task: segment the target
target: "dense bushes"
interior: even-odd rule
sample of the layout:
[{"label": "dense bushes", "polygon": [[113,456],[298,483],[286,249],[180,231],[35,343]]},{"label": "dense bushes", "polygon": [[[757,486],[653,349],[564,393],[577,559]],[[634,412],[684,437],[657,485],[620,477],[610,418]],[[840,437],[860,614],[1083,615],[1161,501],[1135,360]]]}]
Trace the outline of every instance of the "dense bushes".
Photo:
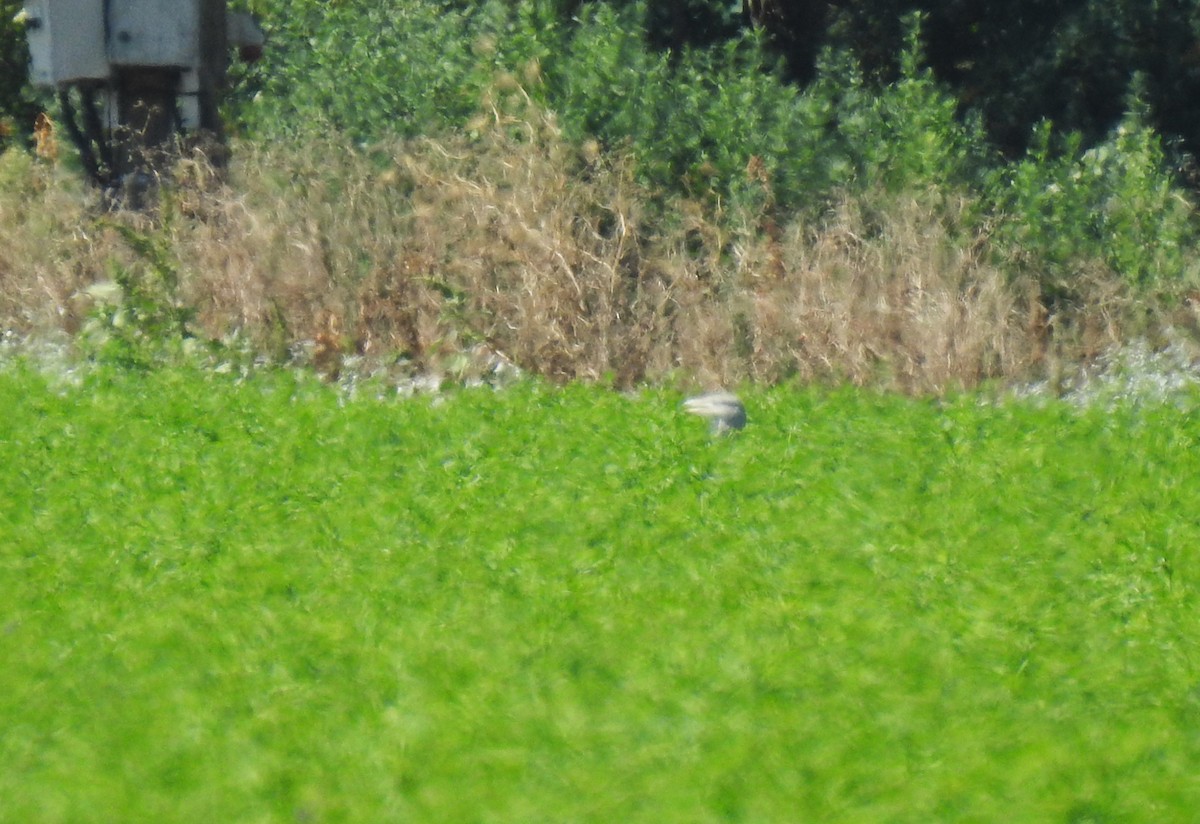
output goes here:
[{"label": "dense bushes", "polygon": [[999,239],[1036,267],[1047,286],[1056,292],[1072,292],[1080,264],[1097,259],[1134,286],[1163,288],[1196,282],[1200,263],[1196,257],[1197,230],[1195,207],[1174,185],[1165,168],[1161,141],[1146,123],[1135,98],[1134,107],[1103,142],[1084,152],[1078,135],[1072,135],[1058,152],[1052,151],[1053,136],[1047,123],[1038,129],[1033,146],[1024,160],[996,169],[987,190],[1000,219]]},{"label": "dense bushes", "polygon": [[970,168],[986,154],[984,135],[959,123],[955,102],[923,68],[914,19],[899,79],[883,88],[868,84],[849,53],[827,53],[816,81],[803,90],[783,81],[761,37],[748,33],[709,48],[667,52],[648,47],[650,15],[642,4],[584,6],[568,27],[532,3],[489,3],[447,11],[429,3],[395,2],[381,5],[289,5],[287,16],[271,17],[273,58],[246,82],[243,99],[252,91],[254,102],[242,111],[255,134],[295,134],[311,128],[340,130],[356,140],[465,128],[473,114],[503,105],[505,95],[531,99],[555,112],[569,137],[632,151],[642,179],[666,190],[727,197],[742,186],[753,157],[758,181],[769,179],[773,204],[785,209],[813,203],[857,181],[898,185],[961,182],[980,170]]},{"label": "dense bushes", "polygon": [[1129,113],[1106,139],[1088,146],[1079,134],[1058,132],[1048,120],[1033,131],[1030,152],[1007,163],[989,141],[983,120],[960,112],[960,102],[927,66],[923,34],[933,23],[910,14],[894,80],[881,84],[867,75],[853,52],[826,50],[811,81],[801,89],[784,81],[762,38],[749,33],[671,52],[650,45],[665,30],[643,3],[583,4],[568,21],[562,8],[536,2],[434,3],[397,0],[385,3],[287,3],[287,9],[266,0],[258,4],[272,32],[272,58],[244,86],[259,93],[243,113],[251,134],[289,134],[332,129],[362,142],[390,136],[478,130],[478,116],[494,119],[532,102],[555,113],[566,137],[591,151],[604,147],[632,155],[640,181],[666,197],[677,194],[725,204],[747,203],[782,215],[800,209],[817,214],[844,191],[961,191],[980,203],[979,215],[1052,292],[1066,289],[1073,274],[1098,262],[1132,284],[1163,286],[1193,275],[1189,257],[1197,236],[1192,205],[1173,182],[1167,155],[1152,126],[1144,78],[1127,106]]},{"label": "dense bushes", "polygon": [[[430,352],[483,343],[557,377],[598,376],[616,368],[622,382],[667,375],[676,366],[729,378],[834,377],[922,390],[1037,370],[1068,315],[1076,335],[1096,335],[1071,351],[1093,352],[1121,337],[1117,306],[1185,304],[1198,279],[1196,210],[1177,182],[1146,102],[1148,79],[1132,81],[1124,118],[1099,142],[1043,123],[1032,132],[1030,151],[1008,160],[930,67],[923,44],[931,21],[909,14],[894,76],[883,82],[850,50],[823,50],[811,83],[789,84],[760,31],[711,37],[712,43],[661,50],[662,26],[642,3],[431,0],[254,0],[271,39],[266,62],[240,71],[228,117],[243,137],[235,172],[246,199],[193,204],[194,216],[164,230],[201,307],[198,326],[220,336],[231,324],[279,351],[305,340],[324,340],[327,351],[400,349],[428,360]],[[0,279],[12,284],[6,318],[34,317],[18,296],[44,293],[42,270],[20,256],[57,247],[24,213],[62,183],[46,162],[7,163],[14,185],[0,184],[0,223],[8,222],[9,263],[0,243]],[[110,278],[107,247],[63,248],[53,310],[70,319],[70,296],[96,278]],[[613,341],[632,341],[643,349],[623,351]],[[1096,305],[1101,323],[1081,320]]]},{"label": "dense bushes", "polygon": [[[502,66],[536,58],[545,45],[533,35],[545,21],[528,6],[510,13],[496,3],[471,11],[448,9],[431,2],[337,3],[309,0],[305,2],[258,2],[271,41],[265,62],[248,71],[236,99],[240,116],[255,134],[276,136],[337,130],[358,141],[389,134],[411,136],[459,125],[479,109],[480,92]],[[542,30],[541,38],[552,36],[552,26]]]},{"label": "dense bushes", "polygon": [[[636,33],[653,52],[680,55],[690,49],[707,49],[738,38],[755,25],[767,34],[767,50],[782,61],[786,78],[805,86],[818,75],[823,51],[848,50],[872,81],[890,81],[900,76],[907,29],[903,21],[912,12],[926,15],[927,65],[961,111],[976,111],[989,140],[1012,157],[1024,150],[1037,123],[1050,117],[1062,131],[1080,131],[1087,147],[1101,140],[1122,116],[1122,97],[1133,73],[1144,75],[1149,124],[1194,154],[1200,146],[1200,117],[1191,103],[1200,89],[1196,68],[1200,46],[1200,0],[1112,3],[1099,0],[1021,0],[1007,2],[952,0],[833,0],[829,2],[749,0],[741,4],[720,0],[680,0],[668,4],[631,0],[605,0],[600,4],[626,33]],[[438,8],[440,17],[455,26],[464,17],[495,16],[497,8],[520,15],[536,8],[537,26],[531,34],[551,52],[557,52],[562,34],[590,16],[584,0],[436,0],[419,5]],[[412,3],[361,1],[328,5],[371,20],[387,32],[404,33],[386,18],[407,14],[397,10]],[[260,0],[255,4],[269,15],[275,6],[291,15],[292,4]]]}]

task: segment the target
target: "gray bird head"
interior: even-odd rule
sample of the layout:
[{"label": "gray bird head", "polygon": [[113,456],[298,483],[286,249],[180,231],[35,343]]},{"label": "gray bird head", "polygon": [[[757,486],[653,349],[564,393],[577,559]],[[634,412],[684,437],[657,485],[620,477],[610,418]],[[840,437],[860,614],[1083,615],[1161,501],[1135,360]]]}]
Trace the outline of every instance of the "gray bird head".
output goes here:
[{"label": "gray bird head", "polygon": [[736,395],[723,391],[717,391],[700,395],[686,400],[683,405],[686,412],[709,419],[714,433],[721,434],[731,430],[744,428],[747,419],[744,406]]}]

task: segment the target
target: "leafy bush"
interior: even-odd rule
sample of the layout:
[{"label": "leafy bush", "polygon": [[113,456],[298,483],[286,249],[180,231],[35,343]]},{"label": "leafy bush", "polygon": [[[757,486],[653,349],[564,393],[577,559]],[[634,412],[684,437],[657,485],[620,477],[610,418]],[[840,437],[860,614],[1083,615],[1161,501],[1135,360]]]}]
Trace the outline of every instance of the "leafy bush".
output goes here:
[{"label": "leafy bush", "polygon": [[[374,3],[329,3],[318,0],[297,2],[264,2],[257,5],[271,38],[265,61],[247,72],[237,104],[240,118],[257,133],[272,134],[338,130],[357,140],[370,140],[385,134],[410,136],[460,125],[478,109],[483,90],[503,66],[534,58],[541,43],[529,34],[548,22],[528,3],[513,11],[493,1],[474,9],[447,9],[436,3],[402,0]],[[539,37],[550,39],[553,27],[549,24]]]},{"label": "leafy bush", "polygon": [[245,78],[238,113],[255,134],[271,134],[336,129],[361,142],[391,135],[435,134],[451,129],[467,129],[471,118],[492,105],[496,92],[522,91],[556,112],[574,139],[598,138],[608,144],[629,144],[637,155],[641,177],[670,189],[689,186],[703,191],[744,176],[750,156],[758,156],[779,179],[781,192],[794,193],[810,185],[817,152],[810,145],[814,125],[796,90],[778,81],[754,37],[747,37],[710,49],[692,49],[673,57],[648,45],[647,12],[644,4],[586,6],[571,27],[559,26],[557,15],[535,2],[487,3],[474,7],[442,8],[437,4],[399,0],[380,4],[262,4],[272,41],[268,61]]},{"label": "leafy bush", "polygon": [[603,4],[589,8],[564,53],[546,61],[546,104],[559,112],[569,133],[580,139],[594,135],[610,145],[629,145],[635,157],[642,180],[669,190],[727,195],[753,175],[747,172],[753,157],[759,180],[771,179],[775,194],[785,206],[802,202],[802,195],[823,182],[820,159],[825,124],[822,110],[779,79],[757,37],[747,36],[710,49],[690,49],[674,57],[649,50],[645,43],[645,8],[640,4],[621,13]]},{"label": "leafy bush", "polygon": [[101,225],[114,231],[136,256],[133,265],[110,259],[109,266],[110,280],[97,283],[87,291],[94,305],[89,319],[85,322],[81,337],[86,352],[95,360],[123,368],[146,369],[178,353],[183,343],[192,337],[188,326],[195,313],[180,298],[180,274],[169,241],[169,229],[140,229],[119,219],[104,220]]},{"label": "leafy bush", "polygon": [[1057,153],[1051,123],[1043,123],[1036,131],[1031,150],[1023,160],[995,170],[989,186],[995,212],[1001,217],[997,241],[1039,273],[1044,283],[1055,290],[1069,289],[1081,266],[1098,259],[1133,286],[1151,287],[1190,281],[1199,274],[1195,257],[1198,229],[1194,205],[1175,184],[1167,165],[1160,138],[1146,122],[1147,111],[1138,95],[1132,95],[1127,115],[1104,142],[1084,152],[1079,135],[1069,136]]},{"label": "leafy bush", "polygon": [[40,108],[37,96],[28,83],[27,73],[28,53],[24,27],[13,19],[22,7],[22,0],[0,0],[0,151],[11,145],[28,139],[33,127],[35,117]]},{"label": "leafy bush", "polygon": [[964,123],[958,115],[956,100],[937,82],[925,64],[921,38],[921,15],[907,16],[908,39],[899,57],[900,73],[896,81],[877,88],[865,85],[860,67],[847,52],[825,54],[817,79],[806,94],[829,101],[836,127],[836,149],[853,172],[852,178],[861,186],[894,190],[911,190],[968,183],[980,173],[987,161],[986,140],[978,123],[970,118]]},{"label": "leafy bush", "polygon": [[750,33],[703,48],[664,51],[652,47],[651,15],[645,2],[585,5],[570,26],[558,25],[556,14],[531,1],[444,9],[434,4],[400,0],[384,4],[296,5],[272,32],[274,59],[247,86],[261,91],[244,111],[247,122],[261,132],[295,132],[314,127],[340,130],[357,140],[467,128],[473,114],[496,107],[497,92],[522,94],[556,113],[569,138],[581,143],[594,138],[611,147],[628,147],[636,160],[639,178],[660,190],[721,198],[755,196],[785,210],[823,201],[832,191],[858,184],[903,188],[966,179],[983,157],[981,132],[957,121],[955,101],[922,66],[918,17],[911,17],[900,79],[879,91],[866,86],[855,62],[846,53],[826,57],[818,81],[803,92],[782,79],[760,36]]}]

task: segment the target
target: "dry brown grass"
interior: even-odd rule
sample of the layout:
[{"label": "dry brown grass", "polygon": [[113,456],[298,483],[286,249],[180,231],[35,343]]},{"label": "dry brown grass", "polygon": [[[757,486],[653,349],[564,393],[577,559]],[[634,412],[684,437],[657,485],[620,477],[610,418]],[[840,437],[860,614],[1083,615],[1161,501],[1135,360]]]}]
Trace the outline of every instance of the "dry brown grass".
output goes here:
[{"label": "dry brown grass", "polygon": [[[200,157],[181,164],[176,185],[159,216],[103,216],[67,173],[50,163],[11,153],[0,162],[0,327],[24,334],[76,329],[88,309],[87,286],[108,277],[114,262],[137,266],[137,258],[105,221],[126,221],[166,243],[181,278],[181,297],[196,310],[196,330],[217,339],[237,334],[278,358],[302,344],[320,368],[333,372],[344,354],[407,358],[418,368],[434,369],[461,352],[493,352],[552,379],[607,379],[619,386],[662,380],[713,386],[752,381],[844,381],[916,393],[937,393],[990,379],[1027,380],[1065,360],[1085,358],[1122,338],[1136,304],[1102,272],[1083,290],[1090,298],[1072,306],[1044,307],[1034,282],[992,263],[987,235],[966,218],[970,204],[941,193],[847,198],[821,216],[780,225],[766,205],[754,211],[683,199],[648,214],[653,198],[634,181],[629,159],[563,141],[552,119],[528,108],[512,118],[497,108],[475,124],[478,137],[352,149],[335,140],[294,148],[239,146],[228,183],[218,182]],[[753,165],[746,172],[770,204],[770,184]]]}]

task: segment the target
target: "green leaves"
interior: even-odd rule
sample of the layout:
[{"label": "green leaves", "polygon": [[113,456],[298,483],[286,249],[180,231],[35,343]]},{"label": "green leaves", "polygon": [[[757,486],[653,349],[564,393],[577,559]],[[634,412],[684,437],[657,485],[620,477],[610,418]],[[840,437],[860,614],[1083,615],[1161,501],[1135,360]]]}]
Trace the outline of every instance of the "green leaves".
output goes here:
[{"label": "green leaves", "polygon": [[521,65],[535,58],[553,36],[552,26],[530,37],[544,18],[525,9],[510,16],[502,3],[487,3],[461,10],[416,0],[391,0],[381,3],[348,3],[332,6],[324,2],[272,4],[262,12],[272,41],[265,60],[246,76],[238,105],[239,114],[259,133],[290,135],[338,130],[361,142],[387,135],[427,134],[462,125],[477,110],[482,93],[501,68]]},{"label": "green leaves", "polygon": [[179,294],[180,280],[178,267],[163,229],[140,230],[125,222],[105,219],[99,222],[98,228],[115,231],[135,254],[135,262],[128,264],[115,260],[109,262],[110,280],[94,284],[86,291],[91,303],[90,315],[81,332],[80,340],[84,354],[97,361],[125,368],[146,369],[179,354],[181,346],[191,335],[188,326],[194,315],[194,310],[183,302]]},{"label": "green leaves", "polygon": [[1056,152],[1051,124],[1046,123],[1038,128],[1029,156],[994,173],[989,188],[996,212],[1003,216],[997,241],[1016,248],[1051,290],[1071,291],[1081,269],[1099,260],[1131,285],[1145,289],[1182,287],[1200,276],[1194,254],[1198,226],[1194,203],[1173,182],[1159,136],[1148,126],[1140,97],[1131,94],[1128,113],[1104,142],[1084,152],[1079,136],[1068,137]]},{"label": "green leaves", "polygon": [[852,173],[826,183],[864,190],[879,188],[892,192],[918,192],[935,188],[946,190],[970,186],[989,160],[986,140],[977,123],[959,118],[957,102],[924,65],[920,15],[907,17],[908,39],[900,58],[900,75],[895,81],[876,88],[865,83],[861,70],[849,53],[827,53],[822,57],[817,79],[805,94],[819,101],[835,131],[830,148],[842,167]]},{"label": "green leaves", "polygon": [[414,0],[392,0],[385,4],[295,5],[268,15],[275,55],[246,88],[262,90],[242,111],[261,135],[333,128],[360,142],[390,134],[429,135],[464,129],[475,135],[471,118],[524,117],[503,101],[511,99],[549,110],[567,142],[598,145],[633,158],[636,177],[663,202],[679,196],[708,201],[727,213],[817,213],[848,191],[870,198],[939,191],[941,197],[978,199],[977,217],[1005,264],[1035,275],[1050,296],[1070,293],[1082,272],[1105,268],[1138,289],[1177,289],[1194,278],[1193,251],[1198,238],[1193,206],[1177,186],[1149,112],[1145,80],[1127,102],[1129,113],[1106,140],[1086,150],[1081,138],[1058,138],[1049,124],[1039,129],[1027,156],[1005,163],[988,143],[985,126],[926,65],[925,16],[908,15],[894,79],[866,78],[851,50],[823,52],[812,82],[802,88],[787,84],[759,31],[713,40],[709,45],[664,49],[654,36],[663,22],[643,2],[586,4],[566,21],[566,9],[533,2],[438,5]]}]

